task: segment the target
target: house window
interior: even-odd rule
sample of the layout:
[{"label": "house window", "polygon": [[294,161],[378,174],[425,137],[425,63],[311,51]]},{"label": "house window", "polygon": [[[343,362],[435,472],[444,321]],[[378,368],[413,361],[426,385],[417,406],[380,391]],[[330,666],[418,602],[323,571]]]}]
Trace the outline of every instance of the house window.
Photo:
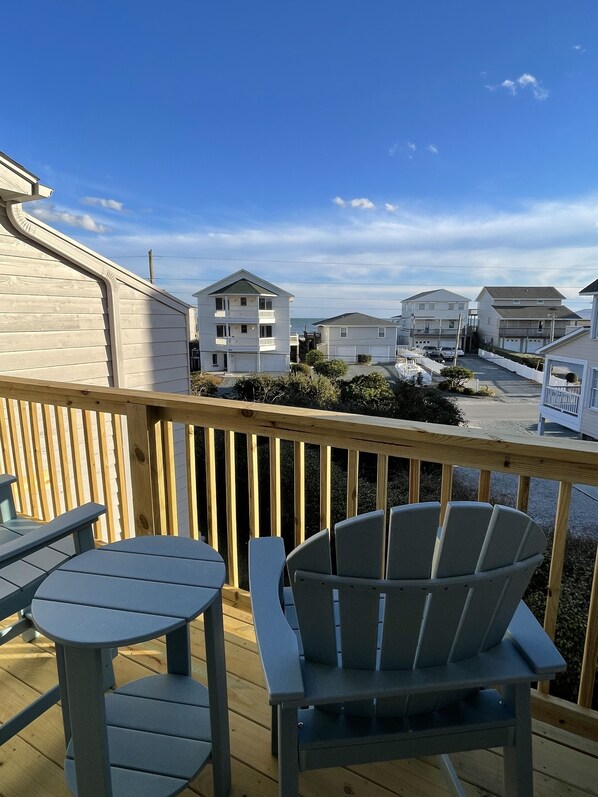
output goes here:
[{"label": "house window", "polygon": [[425,309],[425,303],[418,303],[418,309],[423,310]]},{"label": "house window", "polygon": [[433,310],[435,309],[435,303],[429,303],[428,305],[428,309]]},{"label": "house window", "polygon": [[216,337],[217,337],[221,338],[226,337],[226,325],[217,325],[216,328]]},{"label": "house window", "polygon": [[448,310],[454,310],[455,308],[455,303],[448,303]]},{"label": "house window", "polygon": [[259,303],[259,309],[262,310],[272,310],[272,301],[271,299],[261,298],[260,296]]},{"label": "house window", "polygon": [[241,325],[241,334],[247,334],[248,326],[246,325]]},{"label": "house window", "polygon": [[464,310],[465,308],[465,303],[461,302],[462,303],[458,303],[458,309],[460,310]]},{"label": "house window", "polygon": [[215,307],[217,311],[221,310],[220,311],[225,309],[225,299],[221,297],[219,297],[215,299]]},{"label": "house window", "polygon": [[385,328],[378,328],[378,337],[380,338],[384,338],[385,336]]},{"label": "house window", "polygon": [[592,378],[590,392],[590,407],[598,410],[598,369],[594,368],[592,370]]},{"label": "house window", "polygon": [[544,304],[544,300],[542,299],[537,299],[536,302],[538,305],[543,304]]},{"label": "house window", "polygon": [[520,304],[520,299],[513,299],[511,304],[518,305]]},{"label": "house window", "polygon": [[340,330],[340,337],[343,338],[347,338],[348,336],[348,328],[346,327],[341,327]]},{"label": "house window", "polygon": [[260,338],[267,338],[272,337],[272,325],[260,325]]},{"label": "house window", "polygon": [[212,354],[212,364],[213,366],[217,366],[218,364],[218,355],[216,354]]},{"label": "house window", "polygon": [[454,329],[455,327],[455,321],[453,320],[449,320],[448,324],[448,328],[450,329]]},{"label": "house window", "polygon": [[240,306],[245,307],[247,306],[247,298],[245,297],[241,297],[240,300]]}]

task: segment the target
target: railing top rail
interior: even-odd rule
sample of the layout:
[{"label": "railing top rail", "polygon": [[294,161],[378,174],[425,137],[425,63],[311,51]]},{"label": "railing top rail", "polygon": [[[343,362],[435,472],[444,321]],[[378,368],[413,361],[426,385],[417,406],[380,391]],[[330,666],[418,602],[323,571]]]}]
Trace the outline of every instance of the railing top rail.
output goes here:
[{"label": "railing top rail", "polygon": [[388,455],[575,482],[598,485],[598,443],[505,435],[500,438],[485,432],[458,427],[351,414],[174,394],[0,376],[0,397],[127,415],[128,407],[145,406],[152,409],[156,419],[306,442]]}]

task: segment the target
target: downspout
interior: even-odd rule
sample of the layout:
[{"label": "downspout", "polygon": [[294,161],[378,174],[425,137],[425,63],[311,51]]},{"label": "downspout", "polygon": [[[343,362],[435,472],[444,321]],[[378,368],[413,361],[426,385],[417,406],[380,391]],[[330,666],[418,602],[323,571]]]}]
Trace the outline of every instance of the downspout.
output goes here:
[{"label": "downspout", "polygon": [[122,346],[119,304],[116,300],[118,293],[118,283],[107,269],[95,269],[66,252],[53,242],[49,234],[44,234],[44,229],[39,227],[26,216],[20,202],[6,202],[6,208],[8,217],[13,226],[26,237],[57,255],[62,259],[70,260],[78,267],[101,281],[105,287],[108,307],[108,320],[110,345],[112,365],[112,375],[113,387],[125,387],[123,383],[124,372],[122,358]]}]

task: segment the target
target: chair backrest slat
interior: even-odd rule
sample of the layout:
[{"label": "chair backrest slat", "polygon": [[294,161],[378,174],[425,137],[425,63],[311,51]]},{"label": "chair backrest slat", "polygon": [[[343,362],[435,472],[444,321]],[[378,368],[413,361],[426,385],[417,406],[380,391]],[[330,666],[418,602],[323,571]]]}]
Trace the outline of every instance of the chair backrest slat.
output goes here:
[{"label": "chair backrest slat", "polygon": [[310,585],[294,581],[295,570],[306,570],[317,573],[332,574],[329,530],[324,530],[310,537],[287,557],[287,568],[295,602],[295,608],[299,625],[304,654],[307,659],[324,664],[336,665],[338,661],[338,653],[334,604],[332,591],[311,590]]},{"label": "chair backrest slat", "polygon": [[[450,502],[442,525],[439,529],[440,504],[424,503],[391,509],[385,569],[384,512],[373,512],[337,523],[333,538],[326,530],[307,540],[288,557],[287,561],[304,653],[307,660],[346,668],[391,670],[432,667],[474,656],[500,642],[545,548],[545,537],[537,525],[521,511],[479,502]],[[453,703],[470,693],[438,692],[406,698],[369,700],[324,708],[359,715],[398,716],[424,713]],[[331,544],[335,553],[333,572]]]}]

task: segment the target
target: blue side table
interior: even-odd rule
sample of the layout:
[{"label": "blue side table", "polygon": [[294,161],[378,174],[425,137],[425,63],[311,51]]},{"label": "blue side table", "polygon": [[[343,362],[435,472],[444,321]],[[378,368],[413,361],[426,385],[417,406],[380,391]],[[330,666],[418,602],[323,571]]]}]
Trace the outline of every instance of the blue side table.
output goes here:
[{"label": "blue side table", "polygon": [[[185,538],[160,536],[129,539],[81,554],[58,568],[44,581],[31,605],[35,625],[56,644],[67,752],[65,774],[71,791],[80,797],[169,797],[182,791],[208,761],[212,761],[215,797],[228,796],[231,783],[226,679],[221,592],[226,572],[221,556],[206,544]],[[167,674],[145,677],[104,696],[102,651],[151,639],[166,634]],[[208,687],[192,679],[189,622],[204,613]]]}]

